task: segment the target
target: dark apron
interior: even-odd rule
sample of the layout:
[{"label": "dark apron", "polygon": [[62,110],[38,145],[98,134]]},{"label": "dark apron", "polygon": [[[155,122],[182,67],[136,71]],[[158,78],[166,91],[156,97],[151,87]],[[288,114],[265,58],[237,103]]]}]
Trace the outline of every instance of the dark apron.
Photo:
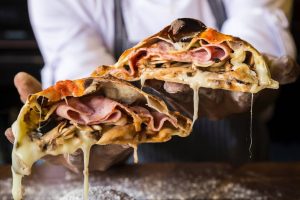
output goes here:
[{"label": "dark apron", "polygon": [[[232,116],[223,120],[213,121],[203,118],[196,121],[191,135],[185,138],[174,137],[169,141],[165,143],[153,144],[143,144],[138,147],[139,162],[172,162],[183,161],[187,162],[206,161],[227,161],[235,163],[239,163],[247,161],[250,159],[249,149],[250,141],[250,112]],[[120,56],[123,51],[135,45],[135,44],[128,41],[126,29],[122,13],[121,0],[115,0],[115,41],[114,50],[116,59]],[[252,160],[263,160],[267,158],[268,154],[268,137],[267,132],[264,128],[263,123],[259,122],[258,118],[254,117],[253,122],[253,144],[251,149],[252,153]],[[226,18],[225,10],[220,0],[208,0],[216,19],[219,30]]]}]

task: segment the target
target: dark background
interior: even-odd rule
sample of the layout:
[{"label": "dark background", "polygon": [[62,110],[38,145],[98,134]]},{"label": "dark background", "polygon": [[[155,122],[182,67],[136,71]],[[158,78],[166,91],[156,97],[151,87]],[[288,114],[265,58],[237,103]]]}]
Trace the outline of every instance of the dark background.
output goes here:
[{"label": "dark background", "polygon": [[[40,71],[43,65],[42,58],[39,51],[30,26],[27,10],[27,2],[24,0],[1,0],[0,3],[0,92],[0,152],[10,152],[11,146],[4,137],[5,128],[10,126],[16,117],[16,114],[22,105],[17,92],[13,85],[13,78],[16,73],[20,71],[24,71],[29,73],[40,79]],[[300,135],[299,126],[300,124],[298,114],[300,114],[300,95],[297,94],[300,89],[300,82],[299,79],[296,83],[280,87],[280,95],[277,101],[274,115],[272,119],[268,124],[271,139],[270,154],[270,159],[277,161],[285,161],[300,160]],[[291,30],[294,36],[298,49],[300,49],[300,34],[300,1],[294,1],[294,13],[291,25]],[[5,162],[10,162],[10,153],[4,154]]]}]

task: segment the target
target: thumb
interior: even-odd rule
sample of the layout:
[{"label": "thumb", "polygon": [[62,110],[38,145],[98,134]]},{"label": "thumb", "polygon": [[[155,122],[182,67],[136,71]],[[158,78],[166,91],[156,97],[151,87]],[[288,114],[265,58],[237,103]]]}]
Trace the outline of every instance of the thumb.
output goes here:
[{"label": "thumb", "polygon": [[8,140],[12,143],[14,143],[14,136],[11,128],[9,128],[5,131],[5,135]]},{"label": "thumb", "polygon": [[22,102],[24,103],[29,95],[40,91],[42,90],[41,83],[36,79],[32,76],[27,73],[23,72],[19,72],[16,76],[15,74],[14,81],[15,87],[16,87],[20,96]]}]

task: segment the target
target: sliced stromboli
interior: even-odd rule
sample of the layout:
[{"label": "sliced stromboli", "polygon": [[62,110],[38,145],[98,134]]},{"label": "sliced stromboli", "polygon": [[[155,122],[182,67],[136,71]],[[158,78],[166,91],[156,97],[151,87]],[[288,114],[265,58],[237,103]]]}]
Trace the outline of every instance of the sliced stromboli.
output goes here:
[{"label": "sliced stromboli", "polygon": [[178,91],[183,88],[173,83],[185,84],[190,86],[195,92],[195,106],[197,102],[198,90],[200,87],[216,89],[222,89],[234,91],[255,93],[265,88],[278,89],[278,82],[272,79],[267,65],[263,57],[255,48],[245,41],[239,38],[223,34],[211,28],[208,28],[201,22],[195,19],[184,18],[178,19],[158,33],[145,39],[132,48],[125,51],[120,57],[117,63],[111,66],[100,66],[93,72],[92,76],[101,76],[110,74],[118,78],[130,81],[141,80],[142,86],[147,79],[154,79],[172,83],[164,87],[172,93]]},{"label": "sliced stromboli", "polygon": [[101,76],[108,73],[119,78],[130,81],[144,79],[155,79],[191,85],[192,84],[207,88],[222,89],[255,93],[264,88],[278,88],[278,83],[271,79],[268,67],[264,60],[262,55],[250,44],[239,38],[223,34],[211,28],[207,28],[202,22],[192,19],[185,18],[176,20],[157,34],[145,39],[132,48],[125,51],[120,57],[117,63],[112,66],[99,66],[93,73],[94,76]]},{"label": "sliced stromboli", "polygon": [[22,109],[17,120],[13,126],[13,131],[15,135],[15,139],[12,157],[13,161],[12,168],[15,176],[29,175],[31,171],[31,167],[34,162],[46,155],[56,155],[75,152],[79,148],[83,149],[88,146],[94,145],[119,144],[127,144],[134,146],[141,143],[162,142],[168,141],[172,136],[177,135],[183,137],[188,136],[191,131],[192,125],[192,121],[176,112],[171,112],[163,101],[146,93],[126,82],[110,77],[94,77],[72,81],[60,81],[53,86],[41,92],[31,95]]}]

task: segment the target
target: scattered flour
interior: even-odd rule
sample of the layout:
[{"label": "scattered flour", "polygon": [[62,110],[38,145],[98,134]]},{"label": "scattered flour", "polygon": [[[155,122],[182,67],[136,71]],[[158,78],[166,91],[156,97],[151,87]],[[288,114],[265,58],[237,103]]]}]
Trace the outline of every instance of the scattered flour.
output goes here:
[{"label": "scattered flour", "polygon": [[218,192],[212,196],[212,199],[247,199],[260,200],[264,200],[271,199],[264,195],[263,195],[257,191],[248,189],[249,188],[244,187],[237,183],[236,184],[232,183],[229,183],[223,186],[224,187],[219,188],[219,192]]},{"label": "scattered flour", "polygon": [[[98,187],[91,187],[89,191],[89,200],[135,200],[127,194],[123,192],[117,191],[113,189]],[[60,200],[82,200],[83,198],[83,190],[81,189],[75,189],[64,195]]]},{"label": "scattered flour", "polygon": [[[107,200],[114,199],[127,200],[138,199],[225,199],[256,199],[263,200],[268,198],[258,191],[250,189],[239,183],[234,183],[230,182],[226,184],[220,179],[212,175],[208,176],[195,175],[188,173],[179,171],[176,175],[166,177],[161,174],[151,174],[140,176],[137,174],[131,174],[119,176],[90,176],[90,189],[89,196],[90,200],[99,199],[103,199]],[[25,200],[73,200],[82,199],[83,189],[83,180],[78,180],[77,176],[66,172],[63,182],[40,183],[36,181],[28,181],[24,184],[25,188]],[[11,178],[4,180],[0,180],[0,200],[11,200]]]}]

